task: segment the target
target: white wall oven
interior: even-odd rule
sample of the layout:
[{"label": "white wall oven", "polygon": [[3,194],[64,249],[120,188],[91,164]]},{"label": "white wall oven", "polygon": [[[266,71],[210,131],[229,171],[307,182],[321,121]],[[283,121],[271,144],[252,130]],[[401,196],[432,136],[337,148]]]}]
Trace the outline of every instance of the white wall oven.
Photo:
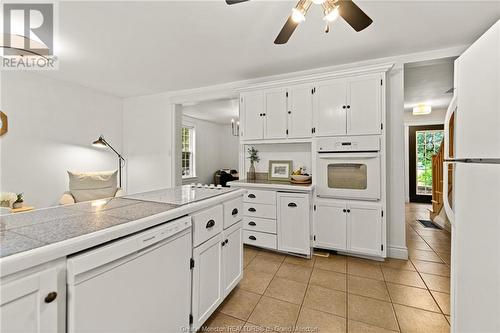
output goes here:
[{"label": "white wall oven", "polygon": [[317,140],[317,152],[316,175],[317,195],[321,197],[357,200],[371,200],[376,201],[380,200],[381,192],[381,172],[380,139],[378,136],[358,136],[354,137],[323,138]]}]

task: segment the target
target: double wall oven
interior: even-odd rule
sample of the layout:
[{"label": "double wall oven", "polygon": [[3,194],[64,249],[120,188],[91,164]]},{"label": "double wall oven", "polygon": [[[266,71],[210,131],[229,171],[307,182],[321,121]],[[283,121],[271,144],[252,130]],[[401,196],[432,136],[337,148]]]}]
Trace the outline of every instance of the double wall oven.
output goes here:
[{"label": "double wall oven", "polygon": [[365,200],[378,201],[381,197],[381,160],[380,147],[381,145],[379,136],[359,136],[351,137],[320,138],[317,142],[317,163],[316,168],[317,196],[327,198],[334,198],[356,200]]}]

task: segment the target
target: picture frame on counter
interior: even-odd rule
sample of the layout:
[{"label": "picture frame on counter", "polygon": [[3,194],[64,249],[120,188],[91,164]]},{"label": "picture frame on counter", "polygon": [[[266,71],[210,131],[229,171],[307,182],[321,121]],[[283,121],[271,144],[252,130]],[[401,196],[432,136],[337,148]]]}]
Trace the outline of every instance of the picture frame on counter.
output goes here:
[{"label": "picture frame on counter", "polygon": [[290,181],[291,177],[292,167],[292,160],[269,160],[268,176],[268,180],[281,181]]}]

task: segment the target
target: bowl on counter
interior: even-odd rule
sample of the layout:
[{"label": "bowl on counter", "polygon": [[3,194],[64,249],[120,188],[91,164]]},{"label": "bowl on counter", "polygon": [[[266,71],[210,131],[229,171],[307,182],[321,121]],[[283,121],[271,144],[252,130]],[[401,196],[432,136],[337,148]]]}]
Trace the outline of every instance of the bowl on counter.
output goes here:
[{"label": "bowl on counter", "polygon": [[291,175],[292,180],[299,182],[309,182],[311,180],[311,176],[309,175]]}]

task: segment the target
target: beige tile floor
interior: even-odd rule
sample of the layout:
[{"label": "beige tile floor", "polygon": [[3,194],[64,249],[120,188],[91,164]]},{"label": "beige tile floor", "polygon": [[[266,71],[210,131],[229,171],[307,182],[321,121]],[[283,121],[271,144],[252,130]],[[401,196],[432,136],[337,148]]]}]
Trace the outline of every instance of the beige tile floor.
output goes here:
[{"label": "beige tile floor", "polygon": [[247,247],[244,251],[244,279],[205,324],[200,331],[231,332],[263,332],[267,331],[296,332],[420,332],[449,332],[449,276],[450,236],[449,232],[425,228],[415,221],[416,218],[428,218],[427,205],[408,204],[406,208],[406,220],[407,242],[410,260],[387,260],[383,263],[332,254],[329,258],[314,257],[312,261]]}]

